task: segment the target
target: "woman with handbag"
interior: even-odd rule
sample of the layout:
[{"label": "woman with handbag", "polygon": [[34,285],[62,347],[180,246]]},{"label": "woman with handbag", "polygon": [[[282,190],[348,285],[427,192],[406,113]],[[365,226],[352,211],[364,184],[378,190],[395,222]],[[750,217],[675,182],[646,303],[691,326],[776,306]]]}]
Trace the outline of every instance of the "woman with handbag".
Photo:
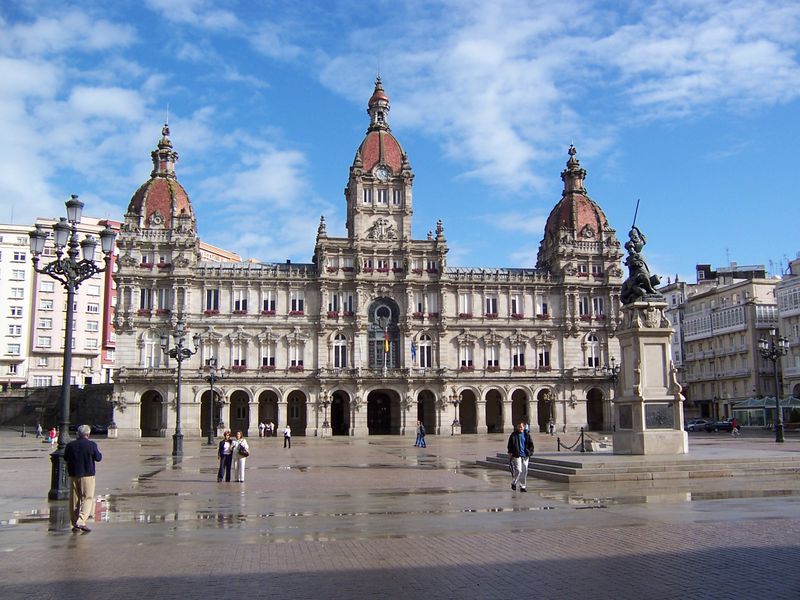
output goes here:
[{"label": "woman with handbag", "polygon": [[234,478],[236,482],[244,483],[245,479],[245,469],[246,459],[249,455],[249,445],[247,441],[244,437],[242,431],[237,431],[235,439],[233,441],[233,462]]},{"label": "woman with handbag", "polygon": [[233,442],[230,431],[226,430],[223,435],[223,439],[219,443],[218,449],[219,467],[217,481],[221,482],[224,476],[226,482],[230,482],[233,453]]}]

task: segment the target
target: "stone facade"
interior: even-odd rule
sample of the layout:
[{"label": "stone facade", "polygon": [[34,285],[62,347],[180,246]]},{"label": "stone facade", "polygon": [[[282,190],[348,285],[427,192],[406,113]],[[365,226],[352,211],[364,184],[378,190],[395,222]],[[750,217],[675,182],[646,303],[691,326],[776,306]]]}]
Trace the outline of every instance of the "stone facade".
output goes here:
[{"label": "stone facade", "polygon": [[[200,436],[220,420],[229,428],[254,435],[258,421],[271,421],[280,428],[289,423],[294,435],[412,434],[419,418],[431,434],[507,432],[519,418],[544,431],[552,420],[559,431],[612,429],[612,383],[605,368],[620,351],[614,334],[619,324],[620,246],[600,207],[588,197],[583,183],[586,175],[570,146],[562,197],[550,213],[535,267],[490,269],[449,266],[444,224],[440,220],[425,239],[412,239],[413,173],[409,158],[389,128],[389,100],[379,78],[368,104],[369,127],[350,168],[346,189],[346,237],[332,237],[321,218],[311,264],[201,261],[194,213],[188,196],[174,174],[175,155],[166,126],[154,155],[152,177],[133,196],[119,237],[118,302],[115,320],[117,334],[116,421],[120,436],[165,435],[174,429],[175,367],[160,350],[159,338],[183,321],[190,335],[199,334],[198,355],[183,364],[181,394],[183,435]],[[212,387],[207,378],[209,358],[226,369],[226,376]]]}]

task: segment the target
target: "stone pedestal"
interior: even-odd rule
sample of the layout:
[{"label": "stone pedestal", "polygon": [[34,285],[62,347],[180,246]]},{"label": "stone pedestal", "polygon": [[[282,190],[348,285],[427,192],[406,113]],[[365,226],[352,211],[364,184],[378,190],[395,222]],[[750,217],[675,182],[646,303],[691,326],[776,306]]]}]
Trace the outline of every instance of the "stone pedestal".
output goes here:
[{"label": "stone pedestal", "polygon": [[320,429],[320,437],[324,438],[329,437],[331,437],[332,433],[331,432],[331,428],[328,426],[323,425]]},{"label": "stone pedestal", "polygon": [[461,435],[461,425],[458,423],[453,423],[451,426],[451,435]]},{"label": "stone pedestal", "polygon": [[667,455],[688,453],[688,435],[683,429],[683,398],[671,357],[671,327],[664,314],[667,303],[660,301],[640,301],[622,307],[623,321],[617,333],[621,351],[621,370],[619,380],[619,393],[614,399],[614,421],[613,448],[615,454],[636,455]]}]

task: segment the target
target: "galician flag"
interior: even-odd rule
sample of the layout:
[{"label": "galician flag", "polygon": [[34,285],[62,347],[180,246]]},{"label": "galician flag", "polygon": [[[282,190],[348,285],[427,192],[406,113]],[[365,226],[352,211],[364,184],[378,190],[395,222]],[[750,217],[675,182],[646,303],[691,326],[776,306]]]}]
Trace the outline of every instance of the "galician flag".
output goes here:
[{"label": "galician flag", "polygon": [[390,346],[389,342],[389,338],[388,329],[385,329],[384,344],[384,352],[387,353],[389,352],[389,346]]},{"label": "galician flag", "polygon": [[417,348],[416,344],[413,340],[411,343],[411,355],[412,361],[416,361]]}]

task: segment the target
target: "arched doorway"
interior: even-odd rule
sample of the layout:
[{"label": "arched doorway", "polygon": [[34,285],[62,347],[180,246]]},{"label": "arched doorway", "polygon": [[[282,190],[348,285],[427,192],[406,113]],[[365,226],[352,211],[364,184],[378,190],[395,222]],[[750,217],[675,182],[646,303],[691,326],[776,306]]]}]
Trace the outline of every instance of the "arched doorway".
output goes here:
[{"label": "arched doorway", "polygon": [[586,407],[587,413],[587,429],[590,431],[599,431],[603,430],[604,422],[603,416],[604,412],[604,394],[599,388],[592,388],[587,394],[587,403]]},{"label": "arched doorway", "polygon": [[277,432],[279,427],[278,397],[276,393],[272,391],[264,391],[259,395],[258,412],[260,422],[273,424],[272,436],[277,436]]},{"label": "arched doorway", "polygon": [[141,399],[140,416],[140,428],[142,437],[163,437],[165,434],[164,421],[164,409],[162,395],[156,391],[152,390],[144,393]]},{"label": "arched doorway", "polygon": [[537,396],[537,420],[538,430],[541,432],[548,432],[550,421],[555,425],[556,420],[555,417],[554,396],[550,390],[545,389],[540,391]]},{"label": "arched doorway", "polygon": [[[207,437],[209,433],[209,418],[211,390],[204,392],[201,398],[200,424],[202,437]],[[218,391],[214,389],[213,394],[213,413],[211,419],[211,431],[215,436],[219,424],[222,419],[221,414],[222,406],[221,397]]]},{"label": "arched doorway", "polygon": [[234,433],[241,430],[246,438],[248,433],[250,417],[249,402],[249,397],[247,393],[241,390],[236,390],[231,396],[230,417],[231,421],[229,429]]},{"label": "arched doorway", "polygon": [[369,435],[376,435],[399,434],[400,430],[400,413],[399,400],[393,392],[386,390],[372,391],[368,396],[367,409],[367,418]]},{"label": "arched doorway", "polygon": [[519,389],[512,392],[512,428],[516,426],[521,420],[528,424],[532,431],[535,426],[530,420],[527,393],[523,390]]},{"label": "arched doorway", "polygon": [[[422,390],[417,397],[417,420],[422,422],[426,430],[426,434],[435,434],[437,424],[434,394],[428,390]],[[410,425],[416,426],[416,422]]]},{"label": "arched doorway", "polygon": [[346,436],[350,434],[350,402],[349,395],[345,392],[340,390],[333,393],[330,410],[331,426],[332,435],[337,436]]},{"label": "arched doorway", "polygon": [[305,436],[307,424],[307,398],[303,392],[295,390],[290,393],[288,397],[287,406],[288,413],[287,422],[291,429],[292,435]]},{"label": "arched doorway", "polygon": [[461,430],[462,434],[477,434],[477,399],[474,393],[470,390],[465,390],[461,392],[461,403],[459,407],[459,419],[461,426]]},{"label": "arched doorway", "polygon": [[[503,431],[503,411],[502,398],[501,394],[498,390],[492,389],[486,393],[485,415],[487,428],[487,433],[499,433]],[[463,424],[462,431],[463,433]]]}]

